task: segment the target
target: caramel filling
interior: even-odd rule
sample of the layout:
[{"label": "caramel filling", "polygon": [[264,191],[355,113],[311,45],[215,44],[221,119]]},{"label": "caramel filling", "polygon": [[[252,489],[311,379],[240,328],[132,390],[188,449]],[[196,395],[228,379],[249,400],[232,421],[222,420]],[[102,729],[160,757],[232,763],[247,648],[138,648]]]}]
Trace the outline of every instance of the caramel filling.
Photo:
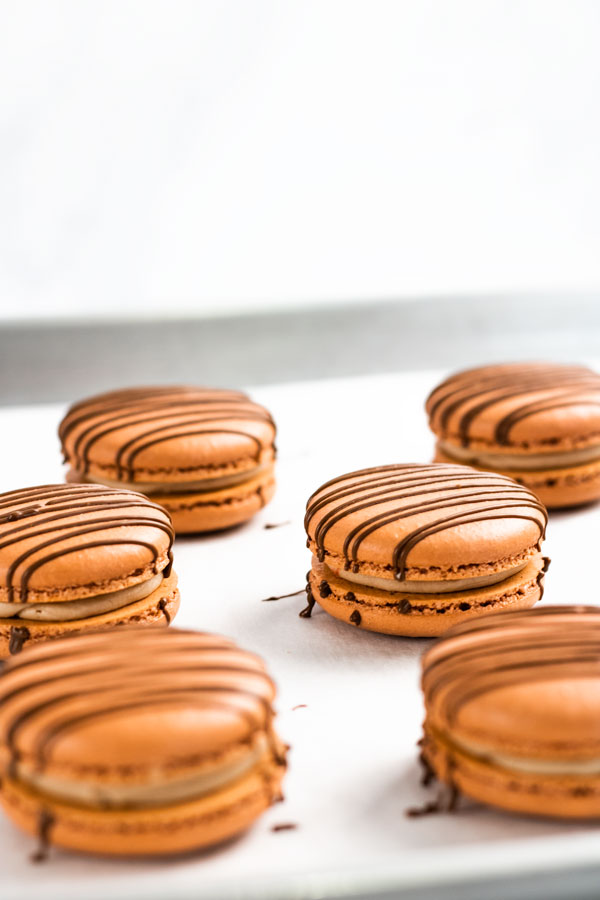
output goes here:
[{"label": "caramel filling", "polygon": [[567,451],[532,454],[489,453],[458,446],[445,441],[439,441],[438,446],[444,454],[460,463],[506,470],[537,471],[579,465],[600,460],[600,445]]},{"label": "caramel filling", "polygon": [[514,771],[532,774],[565,775],[589,775],[600,774],[600,759],[572,760],[550,759],[522,757],[489,750],[473,743],[453,738],[452,743],[468,755],[490,764]]},{"label": "caramel filling", "polygon": [[351,569],[337,571],[328,563],[328,567],[334,574],[343,579],[357,584],[385,591],[421,594],[446,593],[472,590],[495,584],[505,580],[524,569],[528,561],[516,566],[485,576],[439,581],[415,581],[390,579],[358,573],[354,573]]},{"label": "caramel filling", "polygon": [[31,769],[19,763],[16,774],[21,782],[39,792],[67,802],[92,807],[133,808],[169,805],[205,796],[233,783],[245,775],[264,760],[267,764],[268,747],[266,738],[263,734],[254,742],[254,746],[236,760],[180,778],[168,778],[158,770],[152,772],[145,783],[105,783],[80,780],[69,780]]},{"label": "caramel filling", "polygon": [[120,489],[125,489],[147,494],[161,494],[198,493],[215,491],[232,487],[250,480],[273,465],[271,461],[240,472],[214,478],[208,478],[186,482],[182,481],[173,482],[138,482],[120,481],[88,474],[85,475],[78,473],[79,481],[85,483],[94,483]]},{"label": "caramel filling", "polygon": [[12,603],[0,602],[0,619],[12,618],[26,620],[46,622],[57,622],[84,619],[122,608],[148,596],[159,587],[163,579],[163,574],[159,573],[147,580],[126,588],[113,592],[70,601],[61,601],[46,603]]}]

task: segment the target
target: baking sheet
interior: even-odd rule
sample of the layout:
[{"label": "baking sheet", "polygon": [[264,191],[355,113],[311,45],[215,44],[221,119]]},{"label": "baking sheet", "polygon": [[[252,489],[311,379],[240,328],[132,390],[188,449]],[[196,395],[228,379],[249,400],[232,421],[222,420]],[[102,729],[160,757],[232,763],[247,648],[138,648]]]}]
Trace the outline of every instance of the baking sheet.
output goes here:
[{"label": "baking sheet", "polygon": [[[516,817],[464,803],[459,814],[406,819],[404,809],[430,799],[436,790],[421,788],[415,754],[422,716],[418,661],[428,642],[371,634],[335,620],[316,607],[311,620],[298,618],[304,595],[268,603],[261,599],[302,589],[309,560],[302,523],[305,500],[323,481],[351,469],[402,461],[428,461],[433,443],[423,411],[424,398],[443,372],[423,372],[259,388],[252,395],[271,409],[279,425],[278,492],[273,502],[251,523],[221,536],[177,539],[174,564],[180,579],[182,603],[176,625],[225,633],[265,657],[278,683],[278,731],[292,746],[284,803],[276,805],[242,838],[207,854],[169,861],[110,861],[54,850],[45,865],[28,862],[34,842],[0,818],[1,897],[5,900],[96,898],[274,898],[372,896],[499,875],[598,863],[598,828]],[[4,439],[0,491],[63,479],[55,428],[63,412],[62,405],[0,409],[0,425]],[[600,506],[552,515],[544,551],[553,558],[546,582],[545,603],[596,602],[597,591],[590,572],[596,558]],[[292,822],[297,828],[273,832],[272,826]]]}]

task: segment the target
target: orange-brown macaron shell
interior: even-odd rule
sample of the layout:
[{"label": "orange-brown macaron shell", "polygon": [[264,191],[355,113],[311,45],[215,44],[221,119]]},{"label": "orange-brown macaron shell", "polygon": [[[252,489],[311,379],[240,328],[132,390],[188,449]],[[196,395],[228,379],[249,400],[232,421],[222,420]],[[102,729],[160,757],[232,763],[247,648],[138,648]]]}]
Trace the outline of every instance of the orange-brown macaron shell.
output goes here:
[{"label": "orange-brown macaron shell", "polygon": [[[535,610],[484,617],[450,631],[423,656],[423,686],[426,708],[424,755],[442,781],[450,781],[470,796],[509,809],[559,816],[600,816],[600,679],[597,672],[597,647],[600,636],[600,610],[595,608],[547,607]],[[548,772],[543,766],[568,765],[598,763],[598,771],[586,773]],[[534,767],[532,772],[510,767],[510,758]]]},{"label": "orange-brown macaron shell", "polygon": [[168,566],[173,537],[173,528],[167,513],[140,494],[94,485],[63,485],[28,488],[0,495],[0,602],[56,602],[87,597],[119,590],[145,580]]},{"label": "orange-brown macaron shell", "polygon": [[390,579],[409,580],[443,580],[488,575],[526,561],[535,555],[545,531],[546,512],[536,496],[510,479],[491,473],[480,473],[470,467],[451,465],[407,465],[377,467],[348,474],[325,484],[308,500],[306,522],[309,549],[333,571],[341,575],[351,567],[359,573]]},{"label": "orange-brown macaron shell", "polygon": [[273,465],[269,465],[259,474],[232,487],[211,492],[149,495],[149,499],[163,506],[168,511],[177,534],[215,531],[229,528],[247,521],[271,500],[275,492],[276,484]]},{"label": "orange-brown macaron shell", "polygon": [[584,366],[534,362],[486,366],[453,374],[433,390],[427,399],[426,406],[431,428],[438,437],[460,446],[523,454],[575,449],[600,444],[600,374]]},{"label": "orange-brown macaron shell", "polygon": [[489,763],[484,760],[456,752],[449,755],[447,746],[428,731],[426,726],[421,748],[423,756],[440,781],[450,784],[459,792],[484,804],[515,813],[561,819],[600,819],[600,775],[587,775],[583,782],[581,777],[564,775],[551,777],[523,772],[515,772]]},{"label": "orange-brown macaron shell", "polygon": [[263,766],[217,792],[184,803],[145,809],[107,810],[70,805],[42,796],[9,778],[4,781],[0,803],[14,823],[33,836],[39,835],[41,807],[51,818],[50,841],[55,845],[85,853],[113,856],[161,856],[176,855],[214,846],[246,831],[273,802],[273,792],[279,789],[284,768],[265,759]]},{"label": "orange-brown macaron shell", "polygon": [[[502,474],[511,478],[533,491],[548,508],[555,509],[588,503],[600,499],[600,460],[580,465],[567,467],[534,471],[530,470],[495,470]],[[454,460],[437,445],[433,462],[454,464]],[[484,467],[472,465],[480,471],[488,471]]]},{"label": "orange-brown macaron shell", "polygon": [[128,625],[145,625],[167,626],[175,619],[180,605],[180,596],[177,584],[177,576],[173,571],[151,594],[139,600],[109,612],[80,619],[61,621],[38,621],[16,618],[0,618],[0,660],[7,659],[11,654],[11,646],[20,648],[63,637],[95,631],[108,627]]},{"label": "orange-brown macaron shell", "polygon": [[329,614],[356,627],[381,633],[411,637],[435,637],[467,619],[487,613],[530,608],[541,599],[543,588],[544,558],[538,553],[522,571],[495,585],[468,591],[420,595],[413,593],[389,592],[352,583],[335,575],[315,559],[308,575],[308,582],[313,599]]},{"label": "orange-brown macaron shell", "polygon": [[90,398],[71,407],[61,423],[59,433],[65,459],[80,476],[144,483],[182,483],[239,474],[274,461],[275,426],[269,412],[241,392],[208,388],[174,386],[123,389]]},{"label": "orange-brown macaron shell", "polygon": [[[2,798],[8,813],[29,830],[35,830],[41,808],[57,816],[50,841],[98,853],[175,853],[214,843],[245,827],[277,797],[284,763],[282,746],[272,730],[274,686],[261,660],[220,636],[178,631],[131,628],[54,641],[31,649],[10,661],[0,680],[0,763],[9,781]],[[173,802],[115,805],[109,809],[90,801],[75,804],[28,783],[18,773],[33,772],[51,778],[86,785],[113,786],[170,784],[233,762],[249,752],[259,753],[251,769],[206,793]],[[80,822],[83,835],[78,839],[74,822]]]}]

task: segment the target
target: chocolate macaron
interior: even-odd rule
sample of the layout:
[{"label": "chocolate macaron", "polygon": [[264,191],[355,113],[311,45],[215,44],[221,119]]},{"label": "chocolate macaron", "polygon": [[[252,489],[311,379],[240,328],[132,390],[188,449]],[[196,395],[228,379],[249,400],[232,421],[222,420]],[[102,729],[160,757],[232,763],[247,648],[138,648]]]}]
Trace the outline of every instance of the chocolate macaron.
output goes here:
[{"label": "chocolate macaron", "polygon": [[486,804],[521,813],[564,818],[600,818],[600,671],[598,665],[600,638],[600,609],[593,607],[548,607],[484,617],[455,627],[425,652],[422,662],[422,684],[427,712],[421,749],[427,777],[436,776],[449,790],[442,792],[440,805],[462,793]]},{"label": "chocolate macaron", "polygon": [[60,639],[28,649],[7,664],[0,678],[0,771],[2,778],[1,804],[14,823],[41,839],[40,853],[49,844],[91,853],[117,855],[161,855],[187,852],[223,841],[247,828],[270,804],[280,798],[280,783],[285,767],[285,750],[272,729],[274,685],[261,660],[222,637],[185,631],[130,628]]},{"label": "chocolate macaron", "polygon": [[66,480],[74,482],[97,483],[140,491],[168,510],[176,531],[180,533],[219,530],[245,522],[268,502],[274,494],[275,425],[268,411],[241,392],[206,388],[169,386],[123,389],[90,398],[71,406],[60,425],[59,432],[64,458],[70,467]]},{"label": "chocolate macaron", "polygon": [[60,484],[27,488],[0,494],[0,659],[18,652],[26,642],[36,642],[68,633],[132,623],[166,625],[175,616],[180,602],[176,575],[171,571],[173,531],[167,512],[140,494],[96,485]]},{"label": "chocolate macaron", "polygon": [[330,614],[357,627],[385,633],[410,636],[436,636],[458,622],[483,613],[533,606],[541,597],[547,562],[540,551],[547,520],[545,508],[532,492],[508,478],[492,473],[482,473],[465,466],[400,464],[372,468],[343,475],[324,484],[308,501],[305,524],[313,559],[308,578],[309,604],[301,615],[308,616],[316,600]]},{"label": "chocolate macaron", "polygon": [[600,499],[600,374],[582,366],[541,363],[519,363],[487,366],[452,375],[432,391],[426,403],[430,426],[437,438],[435,461],[456,462],[506,474],[533,490],[548,507],[566,507]]}]

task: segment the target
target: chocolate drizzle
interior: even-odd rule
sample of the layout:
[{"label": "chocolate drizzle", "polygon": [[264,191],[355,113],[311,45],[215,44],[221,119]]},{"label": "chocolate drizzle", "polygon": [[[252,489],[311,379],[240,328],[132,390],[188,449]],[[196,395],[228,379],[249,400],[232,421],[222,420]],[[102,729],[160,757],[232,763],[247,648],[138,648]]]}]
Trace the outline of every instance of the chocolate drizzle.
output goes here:
[{"label": "chocolate drizzle", "polygon": [[162,598],[159,602],[158,607],[163,613],[167,622],[167,625],[170,625],[172,620],[171,615],[168,609],[168,601],[166,598]]},{"label": "chocolate drizzle", "polygon": [[311,571],[309,570],[306,574],[306,586],[305,588],[307,600],[307,605],[300,612],[298,617],[309,618],[312,616],[312,611],[316,602],[311,589],[310,579]]},{"label": "chocolate drizzle", "polygon": [[511,446],[512,429],[519,423],[532,416],[573,406],[588,406],[600,408],[600,376],[586,367],[539,363],[528,363],[484,367],[455,374],[434,389],[427,399],[426,407],[432,430],[442,438],[454,438],[467,448],[473,438],[472,428],[479,418],[499,404],[510,404],[510,412],[499,416],[494,426],[493,442],[502,446]]},{"label": "chocolate drizzle", "polygon": [[428,712],[443,689],[443,709],[437,713],[451,727],[462,707],[476,698],[509,685],[531,683],[557,677],[573,678],[586,676],[597,670],[600,635],[600,607],[542,606],[534,609],[506,612],[467,621],[450,629],[424,654],[422,683]]},{"label": "chocolate drizzle", "polygon": [[31,857],[31,861],[35,863],[40,863],[46,861],[50,845],[51,830],[55,821],[53,815],[48,811],[43,809],[39,815],[38,824],[38,848]]},{"label": "chocolate drizzle", "polygon": [[[399,581],[405,580],[408,556],[418,543],[442,531],[485,521],[515,519],[533,522],[538,528],[538,550],[545,533],[547,514],[544,506],[530,490],[508,478],[492,473],[481,472],[462,466],[440,465],[407,465],[403,464],[371,468],[341,476],[324,484],[308,501],[305,522],[310,544],[314,543],[316,555],[321,562],[325,561],[327,535],[335,525],[352,516],[359,523],[348,529],[342,548],[346,568],[357,573],[359,553],[362,542],[377,530],[408,520],[405,535],[394,547],[391,560],[394,576]],[[421,518],[421,523],[411,528],[410,518]],[[424,513],[428,521],[421,524]]]},{"label": "chocolate drizzle", "polygon": [[27,602],[30,580],[39,569],[57,559],[102,547],[124,547],[136,545],[147,550],[156,574],[160,570],[159,563],[165,552],[164,541],[151,540],[151,531],[162,533],[168,538],[168,572],[172,561],[171,547],[175,535],[167,513],[160,506],[133,492],[107,488],[99,485],[62,484],[43,486],[14,491],[0,495],[0,552],[11,548],[4,583],[6,593],[5,602]]},{"label": "chocolate drizzle", "polygon": [[[264,449],[274,447],[275,425],[269,413],[243,393],[235,391],[175,386],[125,389],[90,398],[71,407],[58,429],[64,457],[79,474],[86,475],[92,462],[92,451],[99,445],[114,451],[111,476],[122,481],[133,481],[139,456],[148,449],[175,439],[192,439],[207,436],[208,442],[216,435],[231,434],[250,442],[255,462],[259,463]],[[268,441],[258,436],[264,423],[272,433]]]},{"label": "chocolate drizzle", "polygon": [[[272,730],[273,709],[271,703],[274,692],[273,682],[259,659],[218,636],[186,631],[150,629],[140,626],[63,638],[37,645],[26,654],[10,659],[0,676],[0,700],[4,713],[0,740],[10,755],[9,774],[18,778],[18,761],[23,758],[42,772],[61,741],[91,723],[105,727],[108,741],[114,720],[137,712],[184,709],[207,710],[209,722],[211,710],[221,711],[245,724],[248,743],[257,733],[266,732],[273,759],[279,765],[285,765],[285,756]],[[27,733],[26,751],[20,744],[24,728]],[[140,746],[141,765],[145,749]]]},{"label": "chocolate drizzle", "polygon": [[25,643],[30,637],[30,632],[28,628],[24,626],[12,626],[10,630],[9,647],[9,655],[15,655],[20,653]]},{"label": "chocolate drizzle", "polygon": [[272,602],[292,597],[297,596],[302,593],[307,589],[302,588],[296,591],[282,595],[272,596],[263,598],[262,602]]}]

